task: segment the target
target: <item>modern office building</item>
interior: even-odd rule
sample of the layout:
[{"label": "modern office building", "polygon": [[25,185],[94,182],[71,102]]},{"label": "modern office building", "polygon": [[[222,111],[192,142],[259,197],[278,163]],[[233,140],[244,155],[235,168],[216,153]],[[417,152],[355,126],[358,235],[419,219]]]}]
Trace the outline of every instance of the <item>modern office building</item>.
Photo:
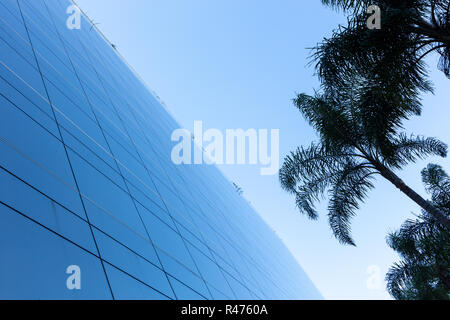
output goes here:
[{"label": "modern office building", "polygon": [[171,160],[171,133],[179,127],[156,96],[147,87],[88,19],[82,14],[80,29],[68,27],[68,7],[73,4],[67,0],[0,0],[0,299],[314,299],[322,297],[282,243],[245,200],[214,166],[200,165],[175,165]]}]

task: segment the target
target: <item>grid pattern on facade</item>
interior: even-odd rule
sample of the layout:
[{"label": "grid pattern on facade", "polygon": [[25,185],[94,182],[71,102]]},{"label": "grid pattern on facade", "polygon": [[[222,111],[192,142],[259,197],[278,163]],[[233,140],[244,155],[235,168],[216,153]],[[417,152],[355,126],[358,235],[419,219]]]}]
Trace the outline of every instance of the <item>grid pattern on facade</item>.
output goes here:
[{"label": "grid pattern on facade", "polygon": [[[216,168],[209,166],[176,166],[170,160],[172,131],[179,127],[160,102],[128,66],[113,47],[83,15],[81,30],[70,30],[66,27],[68,0],[0,0],[0,253],[0,298],[137,299],[311,299],[321,296],[282,243]],[[82,281],[82,290],[67,290],[65,269],[70,265],[80,266]]]}]

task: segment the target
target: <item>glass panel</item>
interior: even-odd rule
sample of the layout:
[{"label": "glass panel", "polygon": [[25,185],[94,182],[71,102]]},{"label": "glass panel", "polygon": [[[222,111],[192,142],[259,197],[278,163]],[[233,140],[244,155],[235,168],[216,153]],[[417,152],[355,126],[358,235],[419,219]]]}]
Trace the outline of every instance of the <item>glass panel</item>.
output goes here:
[{"label": "glass panel", "polygon": [[115,268],[109,265],[106,265],[106,269],[108,274],[112,290],[114,294],[114,298],[118,300],[168,300],[168,298],[154,290],[148,286],[144,284],[129,276]]},{"label": "glass panel", "polygon": [[[2,256],[0,263],[0,299],[110,299],[111,296],[101,264],[98,258],[64,239],[29,220],[17,212],[10,209],[0,204],[0,249]],[[78,266],[80,270],[80,282],[81,290],[68,290],[67,282],[71,274],[66,274],[67,268],[73,265]]]},{"label": "glass panel", "polygon": [[[0,298],[109,299],[113,290],[115,299],[240,299],[321,298],[319,293],[286,248],[216,167],[204,165],[176,165],[171,162],[172,143],[170,139],[172,132],[179,127],[160,100],[128,65],[113,47],[83,15],[81,30],[71,30],[66,27],[68,0],[0,0],[0,248],[5,257],[0,260]],[[65,269],[71,264],[80,265],[82,272],[82,290],[67,290]]]},{"label": "glass panel", "polygon": [[205,297],[204,297],[191,288],[187,286],[179,281],[176,280],[172,277],[170,277],[170,280],[175,292],[176,292],[177,298],[179,300],[205,300]]},{"label": "glass panel", "polygon": [[[173,298],[173,293],[168,282],[168,280],[164,272],[152,263],[124,246],[119,244],[103,233],[95,230],[95,236],[98,242],[101,254],[103,259],[110,264],[115,266],[126,272],[146,285],[151,287],[168,297]],[[147,250],[153,250],[150,245]]]}]

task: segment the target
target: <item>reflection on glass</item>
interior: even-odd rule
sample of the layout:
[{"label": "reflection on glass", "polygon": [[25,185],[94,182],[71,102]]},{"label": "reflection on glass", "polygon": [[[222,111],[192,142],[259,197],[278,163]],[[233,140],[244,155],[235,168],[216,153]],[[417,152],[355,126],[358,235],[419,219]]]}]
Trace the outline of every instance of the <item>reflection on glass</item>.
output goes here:
[{"label": "reflection on glass", "polygon": [[[311,299],[322,297],[282,243],[215,167],[201,166],[175,166],[170,160],[171,132],[179,126],[162,105],[90,22],[83,15],[81,30],[71,30],[66,27],[68,0],[0,0],[0,253],[0,298],[51,299]],[[68,272],[70,265],[79,268],[79,274]],[[80,287],[74,289],[72,283],[78,283]]]}]

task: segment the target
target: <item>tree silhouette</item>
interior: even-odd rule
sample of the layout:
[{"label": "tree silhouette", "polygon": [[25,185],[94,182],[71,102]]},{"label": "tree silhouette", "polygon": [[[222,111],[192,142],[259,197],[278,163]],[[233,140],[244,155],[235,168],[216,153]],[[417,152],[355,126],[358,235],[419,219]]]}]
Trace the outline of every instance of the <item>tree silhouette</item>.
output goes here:
[{"label": "tree silhouette", "polygon": [[[412,81],[416,81],[418,77],[423,80],[423,58],[433,52],[437,52],[440,56],[438,67],[446,76],[450,78],[450,0],[321,0],[324,4],[343,9],[350,14],[347,26],[337,29],[330,39],[326,39],[317,47],[314,57],[318,64],[319,77],[323,82],[337,86],[356,68],[361,72],[370,73],[381,83],[388,85],[391,79],[390,75],[408,77]],[[381,9],[382,26],[380,30],[368,30],[367,25],[368,14],[365,12],[370,5],[378,5]]]},{"label": "tree silhouette", "polygon": [[[427,299],[450,299],[450,231],[444,227],[431,215],[427,211],[423,210],[421,215],[415,220],[409,220],[404,223],[400,230],[389,235],[387,241],[390,247],[399,253],[402,260],[392,266],[386,277],[389,292],[395,298],[400,300]],[[427,190],[432,196],[432,204],[450,217],[450,178],[440,166],[432,164],[422,171],[422,177]]]},{"label": "tree silhouette", "polygon": [[434,138],[426,138],[418,136],[408,136],[400,131],[402,114],[411,112],[391,105],[392,117],[379,125],[385,134],[381,136],[372,128],[366,128],[376,111],[364,103],[366,99],[358,87],[349,84],[337,94],[330,94],[330,91],[312,96],[301,94],[294,100],[295,104],[305,118],[317,130],[321,140],[305,148],[301,147],[287,156],[279,174],[282,188],[296,196],[296,204],[300,211],[315,220],[318,216],[314,206],[328,190],[329,200],[329,223],[334,234],[341,243],[355,245],[350,232],[350,219],[355,215],[361,201],[365,199],[369,190],[373,188],[373,178],[377,175],[386,179],[445,226],[450,229],[450,220],[440,209],[433,206],[403,182],[394,172],[409,163],[430,155],[445,157],[447,153],[447,145]]},{"label": "tree silhouette", "polygon": [[[301,147],[287,157],[280,171],[281,186],[296,197],[296,204],[300,211],[315,220],[318,216],[314,206],[328,191],[329,199],[329,223],[336,237],[342,243],[354,245],[350,230],[350,221],[369,191],[374,187],[373,180],[376,175],[384,177],[443,225],[450,229],[450,219],[445,213],[428,202],[403,182],[394,172],[407,164],[431,155],[446,157],[448,146],[434,138],[426,138],[419,136],[407,136],[403,131],[403,122],[412,116],[421,114],[420,94],[432,91],[431,85],[426,79],[425,65],[418,55],[418,49],[425,45],[420,41],[430,41],[411,31],[415,24],[410,21],[411,17],[405,13],[417,12],[414,19],[424,18],[429,1],[374,1],[369,4],[389,5],[390,9],[385,12],[382,30],[369,30],[366,25],[367,16],[364,12],[369,1],[327,1],[323,3],[354,11],[348,27],[338,29],[330,40],[325,40],[316,50],[314,56],[322,90],[314,95],[299,94],[293,102],[306,119],[319,133],[320,141],[308,147]],[[442,15],[442,1],[434,1],[434,15]]]}]

